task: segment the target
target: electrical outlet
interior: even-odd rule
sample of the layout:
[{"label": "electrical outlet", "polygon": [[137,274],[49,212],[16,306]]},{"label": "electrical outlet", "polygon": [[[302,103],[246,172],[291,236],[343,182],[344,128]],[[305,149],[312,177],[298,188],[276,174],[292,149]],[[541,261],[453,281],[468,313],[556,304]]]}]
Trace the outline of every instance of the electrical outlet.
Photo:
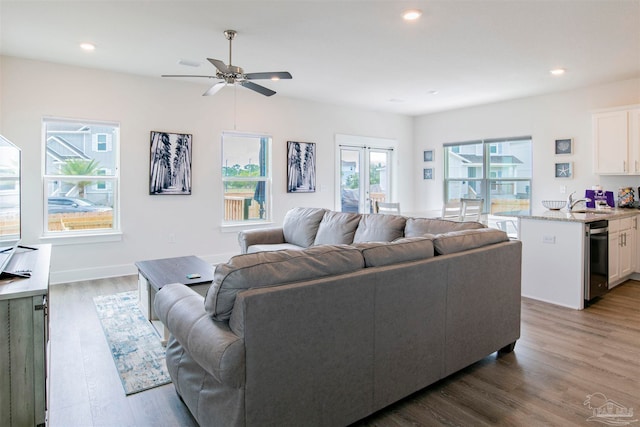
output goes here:
[{"label": "electrical outlet", "polygon": [[176,237],[175,233],[169,233],[168,238],[168,243],[176,243]]},{"label": "electrical outlet", "polygon": [[560,186],[560,194],[566,194],[566,187],[567,186],[564,185]]},{"label": "electrical outlet", "polygon": [[544,235],[542,241],[547,244],[555,244],[556,238],[555,236],[551,235]]}]

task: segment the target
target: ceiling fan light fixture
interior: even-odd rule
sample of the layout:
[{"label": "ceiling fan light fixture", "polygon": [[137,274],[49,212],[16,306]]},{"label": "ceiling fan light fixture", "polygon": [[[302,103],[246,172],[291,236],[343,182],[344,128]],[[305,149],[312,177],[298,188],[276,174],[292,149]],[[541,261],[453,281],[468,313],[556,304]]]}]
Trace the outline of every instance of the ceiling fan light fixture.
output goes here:
[{"label": "ceiling fan light fixture", "polygon": [[405,10],[402,15],[403,19],[407,21],[413,21],[419,19],[422,15],[422,11],[418,9],[408,9],[410,10]]}]

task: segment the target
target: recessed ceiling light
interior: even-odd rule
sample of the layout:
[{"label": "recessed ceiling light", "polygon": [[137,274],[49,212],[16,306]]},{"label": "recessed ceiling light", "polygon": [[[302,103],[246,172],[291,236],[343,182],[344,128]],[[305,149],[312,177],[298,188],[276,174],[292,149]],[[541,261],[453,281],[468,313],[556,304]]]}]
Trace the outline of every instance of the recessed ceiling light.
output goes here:
[{"label": "recessed ceiling light", "polygon": [[416,20],[422,16],[422,11],[417,9],[411,9],[403,12],[403,16],[402,14],[404,20],[411,21]]},{"label": "recessed ceiling light", "polygon": [[91,51],[95,50],[95,45],[91,43],[85,42],[80,44],[80,48],[86,51]]},{"label": "recessed ceiling light", "polygon": [[550,72],[551,74],[556,76],[563,75],[566,71],[565,69],[561,68],[551,69]]},{"label": "recessed ceiling light", "polygon": [[437,90],[431,90],[427,93],[429,94],[432,95],[436,95],[440,92]]}]

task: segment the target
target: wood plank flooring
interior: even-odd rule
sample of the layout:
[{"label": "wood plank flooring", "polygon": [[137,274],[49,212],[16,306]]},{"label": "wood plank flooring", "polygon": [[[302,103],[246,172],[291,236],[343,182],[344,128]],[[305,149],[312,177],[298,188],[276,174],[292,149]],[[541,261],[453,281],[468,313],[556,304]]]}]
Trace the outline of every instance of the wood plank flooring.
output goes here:
[{"label": "wood plank flooring", "polygon": [[[498,357],[494,354],[455,374],[359,422],[353,426],[584,426],[601,424],[586,420],[594,413],[583,403],[591,393],[599,393],[638,414],[632,419],[640,419],[640,282],[629,281],[614,289],[586,310],[577,311],[527,299],[522,301],[522,335],[513,353]],[[49,425],[54,427],[125,426],[193,426],[197,425],[177,396],[171,384],[129,396],[125,396],[93,305],[92,297],[136,289],[136,276],[129,276],[52,286],[50,301],[50,398]]]}]

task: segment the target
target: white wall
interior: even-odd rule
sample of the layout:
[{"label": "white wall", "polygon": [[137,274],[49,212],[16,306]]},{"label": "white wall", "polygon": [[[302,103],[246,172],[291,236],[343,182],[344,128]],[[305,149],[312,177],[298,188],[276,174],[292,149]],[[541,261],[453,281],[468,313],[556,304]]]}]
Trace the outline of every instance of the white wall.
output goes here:
[{"label": "white wall", "polygon": [[[287,210],[296,206],[334,207],[335,154],[334,139],[336,133],[394,139],[398,141],[398,163],[408,164],[413,153],[412,117],[372,112],[275,96],[268,98],[244,89],[226,89],[211,97],[202,97],[203,86],[168,79],[143,77],[6,57],[0,59],[1,129],[3,134],[23,149],[23,239],[28,244],[41,243],[43,211],[41,169],[43,154],[41,136],[41,121],[44,116],[114,121],[121,125],[121,222],[123,235],[121,240],[105,243],[53,244],[51,278],[53,283],[135,273],[134,261],[185,255],[198,255],[213,262],[225,261],[239,251],[235,232],[221,231],[222,201],[220,136],[222,131],[234,129],[234,100],[237,94],[237,113],[235,127],[238,131],[265,132],[273,136],[273,191],[274,223],[279,224]],[[193,134],[193,187],[191,196],[152,196],[148,194],[149,133],[153,129]],[[286,140],[317,142],[317,175],[318,193],[286,194]],[[413,174],[410,168],[395,168],[398,172],[398,201],[410,211],[413,207]],[[176,243],[169,243],[168,232],[176,234]]]},{"label": "white wall", "polygon": [[[586,189],[597,183],[617,194],[618,187],[627,186],[639,187],[640,177],[602,177],[593,174],[591,124],[591,114],[593,110],[640,103],[640,78],[582,89],[528,98],[423,116],[416,118],[414,124],[415,152],[414,166],[418,172],[425,167],[435,167],[435,179],[431,181],[418,180],[416,187],[416,210],[440,209],[443,198],[443,143],[492,138],[511,137],[529,135],[533,137],[533,160],[532,207],[541,207],[540,200],[551,199],[563,200],[574,190],[582,197]],[[557,161],[572,161],[574,165],[574,179],[555,178],[553,164]],[[574,138],[574,153],[570,156],[555,156],[554,141],[560,138]],[[429,163],[422,162],[422,152],[426,149],[434,149],[436,161]],[[560,186],[566,186],[566,193],[560,193]]]}]

